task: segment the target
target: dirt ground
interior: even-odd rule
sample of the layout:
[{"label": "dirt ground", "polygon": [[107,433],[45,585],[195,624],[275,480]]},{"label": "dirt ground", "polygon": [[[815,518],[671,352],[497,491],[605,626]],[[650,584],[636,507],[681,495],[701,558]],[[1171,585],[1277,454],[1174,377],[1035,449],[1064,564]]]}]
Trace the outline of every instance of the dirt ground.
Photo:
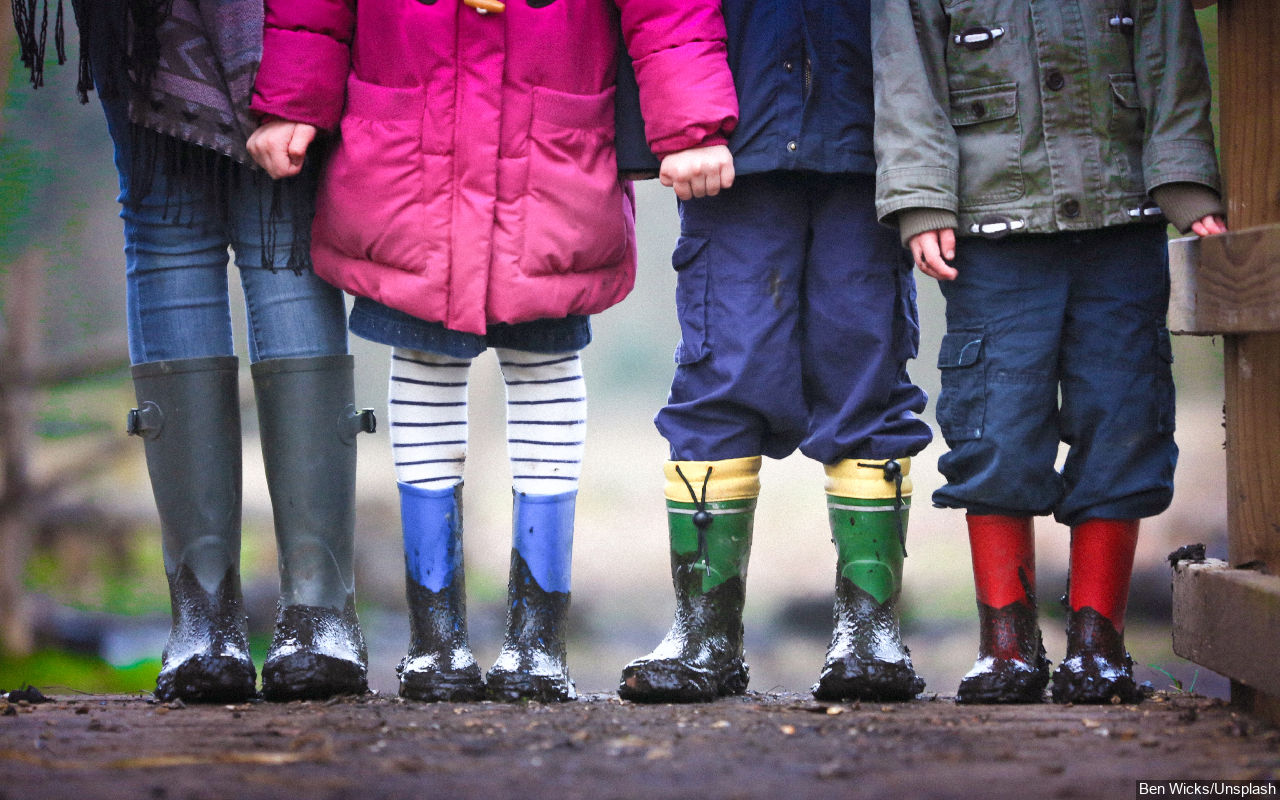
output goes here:
[{"label": "dirt ground", "polygon": [[40,704],[0,704],[0,799],[77,798],[192,800],[301,797],[313,800],[395,797],[458,798],[768,798],[1135,797],[1137,779],[1280,780],[1280,732],[1216,700],[1185,694],[1160,694],[1138,706],[1084,707],[963,707],[943,695],[907,704],[823,705],[804,695],[754,693],[699,706],[641,706],[599,693],[567,705],[419,704],[378,696],[309,703],[186,706],[118,696],[59,696]]}]

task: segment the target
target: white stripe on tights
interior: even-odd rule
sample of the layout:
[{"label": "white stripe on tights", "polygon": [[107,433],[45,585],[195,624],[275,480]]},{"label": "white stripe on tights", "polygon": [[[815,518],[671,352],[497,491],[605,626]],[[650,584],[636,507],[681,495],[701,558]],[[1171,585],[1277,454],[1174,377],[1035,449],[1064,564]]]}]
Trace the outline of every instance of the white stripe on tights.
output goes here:
[{"label": "white stripe on tights", "polygon": [[470,361],[402,348],[394,348],[392,355],[388,405],[388,413],[397,481],[431,489],[447,488],[461,481],[465,464],[467,444],[467,390]]},{"label": "white stripe on tights", "polygon": [[586,425],[586,392],[579,354],[539,354],[499,348],[497,354],[506,386],[508,451],[511,462],[513,488],[517,491],[538,495],[553,495],[575,490],[580,476]]}]

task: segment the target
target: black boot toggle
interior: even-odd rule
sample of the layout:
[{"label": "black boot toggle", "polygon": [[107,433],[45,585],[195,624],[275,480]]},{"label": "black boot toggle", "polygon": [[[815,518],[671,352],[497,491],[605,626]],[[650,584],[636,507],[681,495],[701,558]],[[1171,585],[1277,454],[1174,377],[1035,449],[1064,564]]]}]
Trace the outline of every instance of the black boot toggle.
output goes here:
[{"label": "black boot toggle", "polygon": [[706,533],[714,521],[714,517],[706,507],[706,496],[707,486],[713,470],[713,466],[708,466],[703,483],[701,500],[699,499],[691,484],[678,465],[674,469],[684,482],[690,494],[691,500],[696,505],[696,510],[691,519],[697,532],[698,542],[698,561],[693,565],[693,569],[700,570],[706,575],[710,574],[711,569],[707,549]]}]

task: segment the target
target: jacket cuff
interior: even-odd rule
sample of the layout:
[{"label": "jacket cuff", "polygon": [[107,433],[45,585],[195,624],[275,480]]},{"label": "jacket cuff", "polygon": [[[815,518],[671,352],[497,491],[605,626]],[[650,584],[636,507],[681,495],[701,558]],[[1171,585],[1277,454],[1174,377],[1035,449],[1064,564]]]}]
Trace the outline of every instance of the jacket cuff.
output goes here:
[{"label": "jacket cuff", "polygon": [[307,123],[324,130],[331,130],[337,127],[345,100],[346,80],[350,67],[350,51],[345,45],[329,37],[304,31],[281,30],[268,27],[264,32],[263,51],[250,108],[260,116],[271,115],[291,121]]},{"label": "jacket cuff", "polygon": [[706,144],[723,143],[736,126],[738,119],[738,105],[731,74],[728,69],[723,42],[695,42],[635,59],[634,64],[646,134],[651,150],[659,156]]},{"label": "jacket cuff", "polygon": [[1225,213],[1222,201],[1218,194],[1208,187],[1197,183],[1178,182],[1165,184],[1151,189],[1151,195],[1167,219],[1181,232],[1185,233],[1189,231],[1193,223],[1208,215]]},{"label": "jacket cuff", "polygon": [[660,161],[669,155],[689,149],[715,146],[728,144],[728,137],[722,133],[718,132],[709,135],[699,142],[675,149],[658,151],[654,150],[654,156]]},{"label": "jacket cuff", "polygon": [[955,229],[958,224],[957,214],[947,210],[931,208],[909,208],[898,212],[895,216],[899,229],[901,242],[906,247],[909,243],[911,238],[926,231],[942,229]]}]

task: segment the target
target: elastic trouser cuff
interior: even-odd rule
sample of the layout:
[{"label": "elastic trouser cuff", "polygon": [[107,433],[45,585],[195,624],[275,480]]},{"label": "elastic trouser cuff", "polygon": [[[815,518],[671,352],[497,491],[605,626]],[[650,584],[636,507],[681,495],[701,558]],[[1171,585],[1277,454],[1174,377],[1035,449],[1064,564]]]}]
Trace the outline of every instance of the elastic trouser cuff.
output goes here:
[{"label": "elastic trouser cuff", "polygon": [[[847,498],[870,499],[895,499],[900,496],[906,498],[912,495],[912,483],[909,476],[911,460],[907,457],[896,459],[845,459],[833,464],[823,466],[826,474],[825,488],[826,494]],[[900,490],[892,475],[883,468],[890,461],[895,461],[900,465],[902,479]]]},{"label": "elastic trouser cuff", "polygon": [[666,480],[664,492],[666,499],[677,502],[718,502],[757,498],[760,493],[759,473],[762,460],[760,456],[714,461],[669,461],[664,464],[664,473]]}]

